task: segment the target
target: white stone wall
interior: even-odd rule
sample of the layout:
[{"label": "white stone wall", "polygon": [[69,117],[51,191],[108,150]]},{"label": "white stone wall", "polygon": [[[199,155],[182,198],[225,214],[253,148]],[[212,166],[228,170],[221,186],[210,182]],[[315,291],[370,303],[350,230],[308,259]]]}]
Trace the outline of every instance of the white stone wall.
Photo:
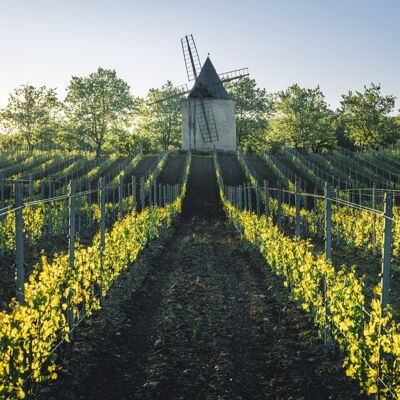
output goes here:
[{"label": "white stone wall", "polygon": [[181,104],[182,110],[182,150],[193,150],[206,151],[213,150],[215,145],[216,149],[228,151],[236,151],[236,134],[235,111],[235,101],[231,100],[217,99],[207,99],[206,102],[211,102],[218,133],[218,141],[204,143],[199,129],[195,115],[195,102],[200,102],[200,99],[183,99]]}]

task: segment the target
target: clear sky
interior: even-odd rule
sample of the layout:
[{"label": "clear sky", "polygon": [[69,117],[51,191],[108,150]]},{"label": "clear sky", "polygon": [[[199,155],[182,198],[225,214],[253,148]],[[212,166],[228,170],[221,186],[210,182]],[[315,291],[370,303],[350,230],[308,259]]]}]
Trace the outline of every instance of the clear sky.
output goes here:
[{"label": "clear sky", "polygon": [[202,62],[209,53],[218,72],[249,66],[251,75],[261,86],[272,92],[285,89],[294,82],[309,88],[319,84],[332,108],[337,108],[342,94],[350,90],[356,90],[371,82],[381,83],[384,94],[393,94],[400,100],[400,0],[222,0],[182,0],[148,1],[122,0],[0,0],[0,107],[5,106],[9,92],[21,84],[44,85],[57,88],[62,100],[72,75],[83,76],[95,71],[98,66],[115,69],[120,77],[128,82],[134,95],[144,96],[149,88],[161,86],[168,78],[178,85],[187,81],[180,40],[186,34],[193,33]]}]

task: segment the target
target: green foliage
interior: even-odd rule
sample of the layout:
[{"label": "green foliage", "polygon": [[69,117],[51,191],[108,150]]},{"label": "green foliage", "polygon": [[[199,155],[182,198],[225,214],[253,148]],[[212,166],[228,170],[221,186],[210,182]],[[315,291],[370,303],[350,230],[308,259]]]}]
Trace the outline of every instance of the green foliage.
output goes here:
[{"label": "green foliage", "polygon": [[57,158],[58,152],[39,151],[39,152],[35,151],[33,154],[17,163],[14,163],[7,168],[3,169],[3,173],[5,177],[13,177],[17,176],[23,172],[25,173],[45,163],[50,161],[52,156]]},{"label": "green foliage", "polygon": [[62,148],[69,152],[70,152],[91,147],[87,141],[85,135],[79,135],[80,130],[70,120],[65,119],[60,121],[58,127],[58,132],[55,138],[54,137],[54,142]]},{"label": "green foliage", "polygon": [[[356,249],[360,250],[366,254],[371,254],[374,248],[373,239],[373,230],[375,226],[376,249],[382,248],[383,244],[383,219],[381,215],[376,215],[368,210],[362,210],[343,205],[332,204],[332,235],[339,238],[342,244],[346,245],[350,249]],[[303,222],[307,224],[308,232],[315,237],[322,239],[324,238],[324,202],[318,199],[316,210],[311,210],[301,209],[301,218]],[[269,166],[285,185],[285,186],[294,191],[294,183],[285,177],[279,169],[266,154],[264,159]],[[396,259],[400,257],[400,224],[395,223],[393,227],[393,255]],[[283,216],[289,221],[289,225],[293,226],[295,222],[296,208],[284,202],[282,205]],[[256,180],[249,169],[242,154],[238,152],[238,157],[241,164],[247,177],[254,186],[256,185]],[[275,199],[269,198],[269,208],[276,217],[277,205]],[[396,206],[393,208],[394,220],[400,220],[400,208]],[[264,191],[261,191],[261,197],[264,204],[266,200]]]},{"label": "green foliage", "polygon": [[167,159],[168,159],[168,152],[163,152],[159,158],[157,165],[148,177],[145,183],[145,193],[147,194],[150,189],[151,184],[157,179],[163,168]]},{"label": "green foliage", "polygon": [[73,77],[68,88],[67,96],[65,100],[67,116],[76,136],[81,136],[87,142],[95,147],[97,156],[100,156],[104,144],[113,131],[127,127],[131,111],[134,107],[134,100],[130,93],[129,85],[121,79],[117,77],[115,70],[110,70],[98,68],[98,70],[86,77]]},{"label": "green foliage", "polygon": [[[150,89],[145,99],[140,104],[138,111],[140,115],[140,119],[136,130],[136,134],[143,138],[147,138],[147,141],[151,143],[153,148],[161,147],[165,150],[177,148],[180,146],[181,140],[182,114],[181,116],[181,97],[182,91],[172,85],[171,81],[167,81],[160,89]],[[159,100],[166,99],[162,101]]]},{"label": "green foliage", "polygon": [[332,125],[333,119],[333,113],[329,110],[323,94],[318,86],[314,89],[306,89],[294,84],[285,91],[281,91],[277,95],[275,106],[276,114],[272,122],[272,129],[269,140],[279,142],[283,141],[288,145],[298,148],[302,148],[315,150],[335,144],[335,133]]},{"label": "green foliage", "polygon": [[[329,329],[332,338],[344,352],[344,367],[348,376],[358,380],[364,392],[375,395],[378,391],[378,356],[382,353],[380,378],[396,395],[400,397],[400,325],[394,321],[389,306],[386,312],[386,316],[382,318],[380,307],[380,288],[376,287],[367,318],[364,312],[368,305],[363,293],[365,285],[364,278],[358,277],[354,269],[343,265],[338,270],[319,253],[309,241],[290,237],[279,231],[272,218],[261,217],[246,211],[238,211],[225,197],[224,188],[217,161],[215,157],[216,171],[221,197],[226,215],[233,224],[242,234],[264,257],[268,266],[278,275],[284,279],[284,286],[289,288],[291,298],[300,304],[304,310],[310,313],[319,327]],[[391,399],[391,393],[384,386],[380,391],[380,399]],[[323,290],[326,283],[326,304]]]},{"label": "green foliage", "polygon": [[[0,132],[0,149],[3,153],[5,150],[9,151],[9,150],[14,148],[18,148],[20,144],[24,141],[23,136],[19,133],[7,133],[1,134]],[[2,116],[0,112],[0,128],[1,126],[1,120]],[[4,124],[5,120],[3,120]]]},{"label": "green foliage", "polygon": [[43,141],[51,139],[51,135],[54,131],[56,127],[56,118],[60,108],[55,89],[49,89],[44,86],[37,88],[30,85],[23,85],[15,90],[9,97],[7,106],[1,113],[1,117],[5,125],[13,130],[20,135],[29,147],[30,151],[38,144]]},{"label": "green foliage", "polygon": [[151,152],[152,148],[151,138],[143,135],[139,135],[136,131],[132,132],[123,129],[119,129],[114,132],[112,136],[110,146],[113,151],[123,156],[134,156],[139,153],[148,154]]},{"label": "green foliage", "polygon": [[364,92],[357,91],[354,93],[350,90],[347,95],[342,95],[343,99],[341,102],[340,116],[345,126],[348,137],[358,146],[375,146],[385,144],[396,143],[399,137],[399,127],[394,118],[389,115],[393,110],[395,103],[395,97],[391,95],[385,96],[381,94],[381,86],[371,83],[370,87],[364,86]]},{"label": "green foliage", "polygon": [[139,154],[130,161],[124,167],[114,178],[109,184],[110,187],[116,187],[119,185],[120,177],[123,177],[129,175],[133,172],[134,169],[142,158],[142,154]]},{"label": "green foliage", "polygon": [[34,381],[39,382],[57,378],[54,361],[45,361],[60,337],[68,340],[68,327],[64,310],[71,309],[75,317],[79,319],[81,307],[89,315],[100,308],[100,294],[93,291],[94,285],[102,284],[102,292],[106,295],[112,283],[127,266],[136,259],[137,255],[147,242],[157,236],[162,225],[168,226],[175,211],[174,206],[170,206],[165,209],[154,208],[144,211],[140,214],[132,213],[116,224],[112,230],[106,234],[106,244],[103,267],[100,271],[99,234],[94,238],[93,245],[76,251],[76,259],[74,269],[69,268],[68,255],[57,255],[50,264],[45,257],[42,258],[40,268],[36,268],[25,287],[25,305],[21,306],[16,303],[11,303],[11,313],[1,312],[0,346],[1,350],[0,361],[0,393],[7,398],[23,397],[22,378],[31,373]]},{"label": "green foliage", "polygon": [[[22,382],[30,375],[35,383],[57,378],[56,355],[51,356],[53,347],[62,339],[69,341],[69,328],[65,314],[68,309],[76,320],[84,314],[88,317],[101,308],[100,298],[108,292],[113,283],[124,269],[128,268],[149,241],[159,236],[161,231],[170,226],[174,218],[180,213],[183,198],[186,191],[186,183],[189,172],[191,156],[189,152],[187,159],[181,195],[174,202],[163,207],[150,207],[139,213],[133,211],[120,221],[116,222],[113,228],[106,232],[104,255],[100,255],[100,234],[94,237],[92,245],[85,248],[77,246],[74,266],[71,270],[68,254],[59,254],[54,256],[51,262],[43,256],[39,265],[35,267],[33,272],[25,286],[25,305],[20,305],[14,299],[10,305],[11,312],[0,312],[0,397],[9,399],[24,398],[30,394]],[[97,209],[93,218],[99,217]],[[55,220],[61,219],[57,214]]]},{"label": "green foliage", "polygon": [[238,146],[247,151],[258,151],[262,149],[266,146],[266,132],[269,127],[269,118],[273,111],[273,100],[272,95],[268,94],[265,89],[258,88],[255,79],[244,78],[227,85],[227,90],[232,99],[236,101],[236,125]]},{"label": "green foliage", "polygon": [[305,165],[299,157],[295,151],[289,151],[285,154],[288,159],[290,159],[294,166],[298,169],[303,171],[308,181],[312,182],[317,188],[322,189],[324,188],[325,182],[319,177],[315,174],[315,172]]}]

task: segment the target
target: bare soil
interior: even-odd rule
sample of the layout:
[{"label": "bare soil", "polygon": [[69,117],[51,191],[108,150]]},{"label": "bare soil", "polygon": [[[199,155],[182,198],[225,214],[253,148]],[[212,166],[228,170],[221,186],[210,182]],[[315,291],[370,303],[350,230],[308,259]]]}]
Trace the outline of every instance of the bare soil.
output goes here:
[{"label": "bare soil", "polygon": [[190,218],[194,215],[205,217],[213,217],[218,216],[223,217],[223,211],[219,196],[218,188],[215,176],[215,168],[212,156],[203,156],[193,155],[187,184],[187,190],[182,209],[183,217]]},{"label": "bare soil", "polygon": [[248,181],[243,170],[235,154],[234,155],[218,154],[218,159],[221,173],[223,178],[224,184],[231,186],[238,186]]},{"label": "bare soil", "polygon": [[59,379],[50,386],[44,387],[38,397],[43,399],[280,399],[361,399],[356,384],[346,378],[337,357],[326,353],[310,319],[286,298],[288,294],[257,253],[243,243],[231,226],[221,219],[205,219],[194,217],[181,223],[174,234],[148,247],[134,266],[123,275],[108,298],[105,308],[93,322],[80,330],[63,364]]},{"label": "bare soil", "polygon": [[173,185],[181,182],[182,175],[184,171],[185,161],[187,156],[183,154],[178,155],[170,155],[167,160],[162,171],[157,179],[158,183],[165,185]]}]

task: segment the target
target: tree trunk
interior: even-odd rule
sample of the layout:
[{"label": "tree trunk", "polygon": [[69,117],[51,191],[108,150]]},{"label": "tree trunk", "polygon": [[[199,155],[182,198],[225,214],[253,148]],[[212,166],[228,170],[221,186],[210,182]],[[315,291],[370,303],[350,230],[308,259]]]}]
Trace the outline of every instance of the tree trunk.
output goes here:
[{"label": "tree trunk", "polygon": [[102,144],[100,143],[98,143],[96,149],[96,158],[99,158],[101,154],[102,146]]}]

